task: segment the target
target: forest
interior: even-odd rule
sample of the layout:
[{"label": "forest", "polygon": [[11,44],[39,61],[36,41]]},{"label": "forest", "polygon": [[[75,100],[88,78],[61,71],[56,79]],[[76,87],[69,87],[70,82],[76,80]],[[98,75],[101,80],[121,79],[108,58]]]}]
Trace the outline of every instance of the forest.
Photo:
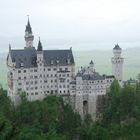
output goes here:
[{"label": "forest", "polygon": [[121,88],[116,80],[114,80],[107,94],[107,100],[103,106],[100,113],[100,117],[96,121],[92,121],[91,116],[87,114],[84,117],[84,119],[81,119],[80,115],[72,110],[71,106],[65,103],[61,97],[51,96],[46,97],[43,101],[35,101],[31,102],[27,101],[25,94],[21,94],[21,104],[15,107],[7,96],[7,91],[1,88],[0,91],[0,140],[140,140],[140,82],[136,86],[128,84]]}]

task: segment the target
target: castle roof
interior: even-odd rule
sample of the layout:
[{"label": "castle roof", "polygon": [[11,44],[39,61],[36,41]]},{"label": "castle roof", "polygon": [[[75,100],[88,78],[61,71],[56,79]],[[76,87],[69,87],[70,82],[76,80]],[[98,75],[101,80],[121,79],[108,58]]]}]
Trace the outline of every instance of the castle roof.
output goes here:
[{"label": "castle roof", "polygon": [[90,64],[94,64],[92,60],[91,60]]},{"label": "castle roof", "polygon": [[39,37],[38,48],[37,46],[37,51],[42,51],[43,49],[42,44],[40,40],[40,39]]},{"label": "castle roof", "polygon": [[106,77],[102,76],[97,72],[89,73],[89,74],[84,72],[87,70],[83,71],[85,70],[81,70],[81,71],[77,73],[76,77],[82,77],[82,80],[104,80],[105,78]]},{"label": "castle roof", "polygon": [[121,48],[120,47],[117,43],[113,49],[117,50],[121,50]]},{"label": "castle roof", "polygon": [[105,78],[97,73],[96,71],[94,74],[87,74],[82,76],[82,79],[85,80],[104,80]]},{"label": "castle roof", "polygon": [[32,29],[30,24],[29,17],[28,20],[26,27],[25,32],[32,33]]},{"label": "castle roof", "polygon": [[[44,61],[44,65],[48,66],[55,65],[53,66],[57,65],[61,65],[63,66],[72,64],[76,63],[74,61],[74,60],[71,48],[70,50],[44,50],[43,53]],[[13,60],[11,61],[16,63],[16,68],[20,68],[21,67],[21,63],[25,68],[36,67],[37,65],[37,50],[33,47],[29,49],[13,50],[12,49],[10,54],[12,59]],[[70,61],[70,63],[68,64],[68,58]],[[53,60],[53,64],[51,63]]]}]

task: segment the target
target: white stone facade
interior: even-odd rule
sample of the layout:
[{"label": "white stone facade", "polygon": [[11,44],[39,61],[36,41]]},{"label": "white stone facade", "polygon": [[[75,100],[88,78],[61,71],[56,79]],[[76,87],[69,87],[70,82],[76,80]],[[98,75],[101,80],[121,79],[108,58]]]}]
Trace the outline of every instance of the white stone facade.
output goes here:
[{"label": "white stone facade", "polygon": [[111,84],[114,79],[114,76],[108,76],[104,75],[102,76],[98,74],[95,70],[92,60],[89,66],[90,67],[82,68],[81,69],[77,74],[74,81],[71,82],[70,91],[70,96],[73,96],[74,99],[72,101],[73,107],[82,117],[87,113],[89,113],[92,117],[95,120],[97,116],[97,102],[98,96],[106,95],[106,92],[108,88],[109,88]]},{"label": "white stone facade", "polygon": [[113,49],[114,57],[113,56],[111,60],[112,62],[112,73],[119,82],[121,83],[123,79],[123,62],[124,60],[121,56],[122,49],[118,46],[120,45],[116,45]]},{"label": "white stone facade", "polygon": [[9,48],[9,53],[7,58],[8,76],[8,95],[14,103],[18,103],[20,100],[19,94],[24,91],[27,95],[27,99],[30,101],[37,100],[42,100],[45,96],[50,95],[60,95],[67,96],[70,94],[69,87],[70,83],[73,79],[75,75],[75,65],[71,48],[68,50],[42,50],[42,45],[39,39],[38,49],[36,50],[33,46],[33,39],[32,30],[29,21],[28,22],[25,32],[25,39],[26,45],[24,49],[20,50],[12,50],[10,45]]},{"label": "white stone facade", "polygon": [[[91,61],[88,67],[83,68],[75,75],[75,65],[71,47],[69,50],[44,50],[40,40],[39,41],[37,49],[33,48],[33,43],[34,37],[32,33],[32,29],[28,19],[28,23],[26,27],[25,34],[25,39],[26,45],[24,49],[18,50],[12,50],[10,45],[9,48],[9,53],[7,58],[8,76],[8,95],[15,104],[19,102],[20,98],[19,94],[22,92],[25,92],[28,100],[31,101],[37,100],[41,100],[48,95],[52,95],[61,96],[70,103],[73,109],[78,112],[83,117],[87,113],[91,114],[92,118],[96,120],[97,114],[97,102],[98,96],[105,95],[107,90],[110,86],[113,80],[114,80],[114,76],[109,76],[103,75],[101,76],[97,71],[96,73],[95,67],[93,61]],[[120,56],[120,50],[114,50],[114,55],[115,55],[112,59],[113,70],[113,74],[118,80],[122,80],[122,66],[123,60]]]}]

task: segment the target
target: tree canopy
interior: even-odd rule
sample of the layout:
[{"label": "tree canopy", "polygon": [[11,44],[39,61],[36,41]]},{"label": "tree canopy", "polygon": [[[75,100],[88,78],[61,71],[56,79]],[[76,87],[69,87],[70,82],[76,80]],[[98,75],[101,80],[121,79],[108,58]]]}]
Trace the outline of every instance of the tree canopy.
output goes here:
[{"label": "tree canopy", "polygon": [[16,106],[13,105],[10,100],[7,96],[7,91],[0,89],[0,140],[139,140],[140,138],[140,82],[135,87],[128,84],[121,88],[116,80],[114,80],[107,95],[107,100],[103,106],[101,112],[101,116],[98,120],[93,122],[89,114],[85,115],[82,121],[79,114],[73,111],[70,105],[64,103],[63,99],[61,97],[51,96],[46,97],[43,101],[35,101],[31,102],[27,101],[26,97],[22,95],[22,100],[20,105]]}]

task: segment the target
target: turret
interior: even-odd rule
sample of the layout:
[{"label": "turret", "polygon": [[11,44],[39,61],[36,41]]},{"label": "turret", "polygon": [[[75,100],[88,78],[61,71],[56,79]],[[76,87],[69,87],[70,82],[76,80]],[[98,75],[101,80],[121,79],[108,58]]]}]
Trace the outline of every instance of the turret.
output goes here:
[{"label": "turret", "polygon": [[34,37],[32,33],[32,29],[30,24],[29,17],[28,20],[25,31],[25,36],[24,36],[26,44],[25,48],[28,48],[33,47],[33,43]]},{"label": "turret", "polygon": [[91,60],[90,64],[89,62],[89,67],[91,72],[95,72],[94,65],[93,61]]},{"label": "turret", "polygon": [[40,37],[39,39],[37,49],[37,60],[40,65],[42,63],[43,65],[43,49],[42,44],[40,40]]}]

